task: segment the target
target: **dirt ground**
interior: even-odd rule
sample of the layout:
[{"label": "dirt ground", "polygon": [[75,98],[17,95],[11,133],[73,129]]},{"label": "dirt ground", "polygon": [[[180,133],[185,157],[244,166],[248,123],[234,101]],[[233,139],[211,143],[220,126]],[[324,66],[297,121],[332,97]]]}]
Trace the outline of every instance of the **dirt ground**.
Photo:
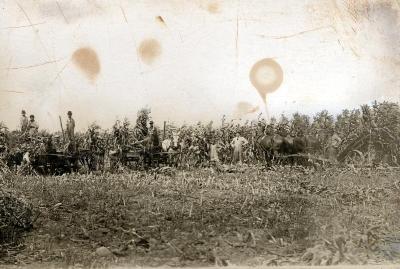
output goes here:
[{"label": "dirt ground", "polygon": [[1,185],[23,196],[34,205],[34,229],[25,233],[13,244],[2,246],[0,254],[0,266],[32,268],[36,266],[52,268],[104,268],[112,266],[142,266],[197,267],[237,265],[250,266],[385,264],[398,262],[400,255],[400,234],[398,227],[400,216],[400,182],[399,171],[391,169],[326,169],[319,171],[302,168],[282,167],[267,171],[258,167],[244,167],[230,173],[220,173],[210,169],[199,169],[191,171],[166,170],[148,173],[136,172],[119,174],[73,175],[54,177],[18,177],[9,174],[1,178]]}]

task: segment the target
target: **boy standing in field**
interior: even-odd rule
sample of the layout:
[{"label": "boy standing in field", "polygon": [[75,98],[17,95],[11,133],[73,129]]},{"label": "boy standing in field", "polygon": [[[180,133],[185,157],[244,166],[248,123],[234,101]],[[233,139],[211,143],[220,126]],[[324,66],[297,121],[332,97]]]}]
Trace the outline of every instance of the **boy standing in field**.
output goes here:
[{"label": "boy standing in field", "polygon": [[233,147],[233,154],[232,163],[237,163],[241,164],[242,162],[243,146],[247,145],[248,143],[248,142],[244,137],[240,136],[239,132],[237,132],[235,138],[233,139],[231,143],[231,147]]},{"label": "boy standing in field", "polygon": [[30,136],[34,135],[38,133],[39,126],[35,120],[35,119],[34,115],[30,115],[30,120],[27,127],[27,130]]},{"label": "boy standing in field", "polygon": [[216,138],[214,136],[212,139],[211,137],[210,150],[210,163],[213,164],[219,164],[220,162],[218,155],[219,144]]}]

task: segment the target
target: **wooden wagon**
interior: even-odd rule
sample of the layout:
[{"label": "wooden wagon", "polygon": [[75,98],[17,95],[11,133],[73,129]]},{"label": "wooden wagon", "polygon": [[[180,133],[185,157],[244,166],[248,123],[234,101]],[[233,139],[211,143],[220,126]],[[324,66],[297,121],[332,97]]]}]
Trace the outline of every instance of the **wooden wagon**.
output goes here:
[{"label": "wooden wagon", "polygon": [[66,173],[70,173],[78,170],[79,164],[78,165],[79,160],[78,156],[66,154],[62,152],[51,153],[39,154],[31,158],[29,165],[36,173],[43,175],[60,175]]},{"label": "wooden wagon", "polygon": [[166,152],[162,151],[161,147],[156,147],[150,150],[140,145],[127,146],[126,147],[111,151],[109,155],[110,157],[111,168],[115,168],[120,165],[133,169],[147,169],[157,167],[164,165],[171,165],[171,160],[180,153],[176,152]]}]

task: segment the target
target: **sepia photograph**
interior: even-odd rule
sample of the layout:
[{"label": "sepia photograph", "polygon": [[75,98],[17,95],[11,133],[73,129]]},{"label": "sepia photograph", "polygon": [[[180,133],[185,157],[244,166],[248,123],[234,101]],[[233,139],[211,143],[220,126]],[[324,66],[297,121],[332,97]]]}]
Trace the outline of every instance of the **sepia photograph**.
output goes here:
[{"label": "sepia photograph", "polygon": [[235,267],[330,268],[400,268],[400,0],[0,0],[0,268],[12,269],[45,268],[83,269],[172,267],[184,268]]}]

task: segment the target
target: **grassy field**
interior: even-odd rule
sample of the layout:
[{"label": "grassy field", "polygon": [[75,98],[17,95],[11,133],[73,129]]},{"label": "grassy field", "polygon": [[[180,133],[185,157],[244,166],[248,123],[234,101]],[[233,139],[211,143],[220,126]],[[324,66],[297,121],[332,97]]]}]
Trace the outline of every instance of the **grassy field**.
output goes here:
[{"label": "grassy field", "polygon": [[74,175],[55,177],[19,177],[7,175],[0,178],[0,186],[20,194],[33,204],[35,221],[33,229],[25,234],[19,244],[4,246],[0,252],[0,265],[44,264],[62,266],[101,268],[111,265],[135,265],[150,266],[165,265],[174,266],[243,265],[272,265],[377,264],[398,262],[400,250],[400,178],[398,170],[382,169],[327,169],[318,171],[299,168],[279,167],[273,170],[265,170],[259,167],[244,167],[233,173],[221,173],[208,169],[185,171],[168,170],[149,173],[137,172],[120,174]]}]

